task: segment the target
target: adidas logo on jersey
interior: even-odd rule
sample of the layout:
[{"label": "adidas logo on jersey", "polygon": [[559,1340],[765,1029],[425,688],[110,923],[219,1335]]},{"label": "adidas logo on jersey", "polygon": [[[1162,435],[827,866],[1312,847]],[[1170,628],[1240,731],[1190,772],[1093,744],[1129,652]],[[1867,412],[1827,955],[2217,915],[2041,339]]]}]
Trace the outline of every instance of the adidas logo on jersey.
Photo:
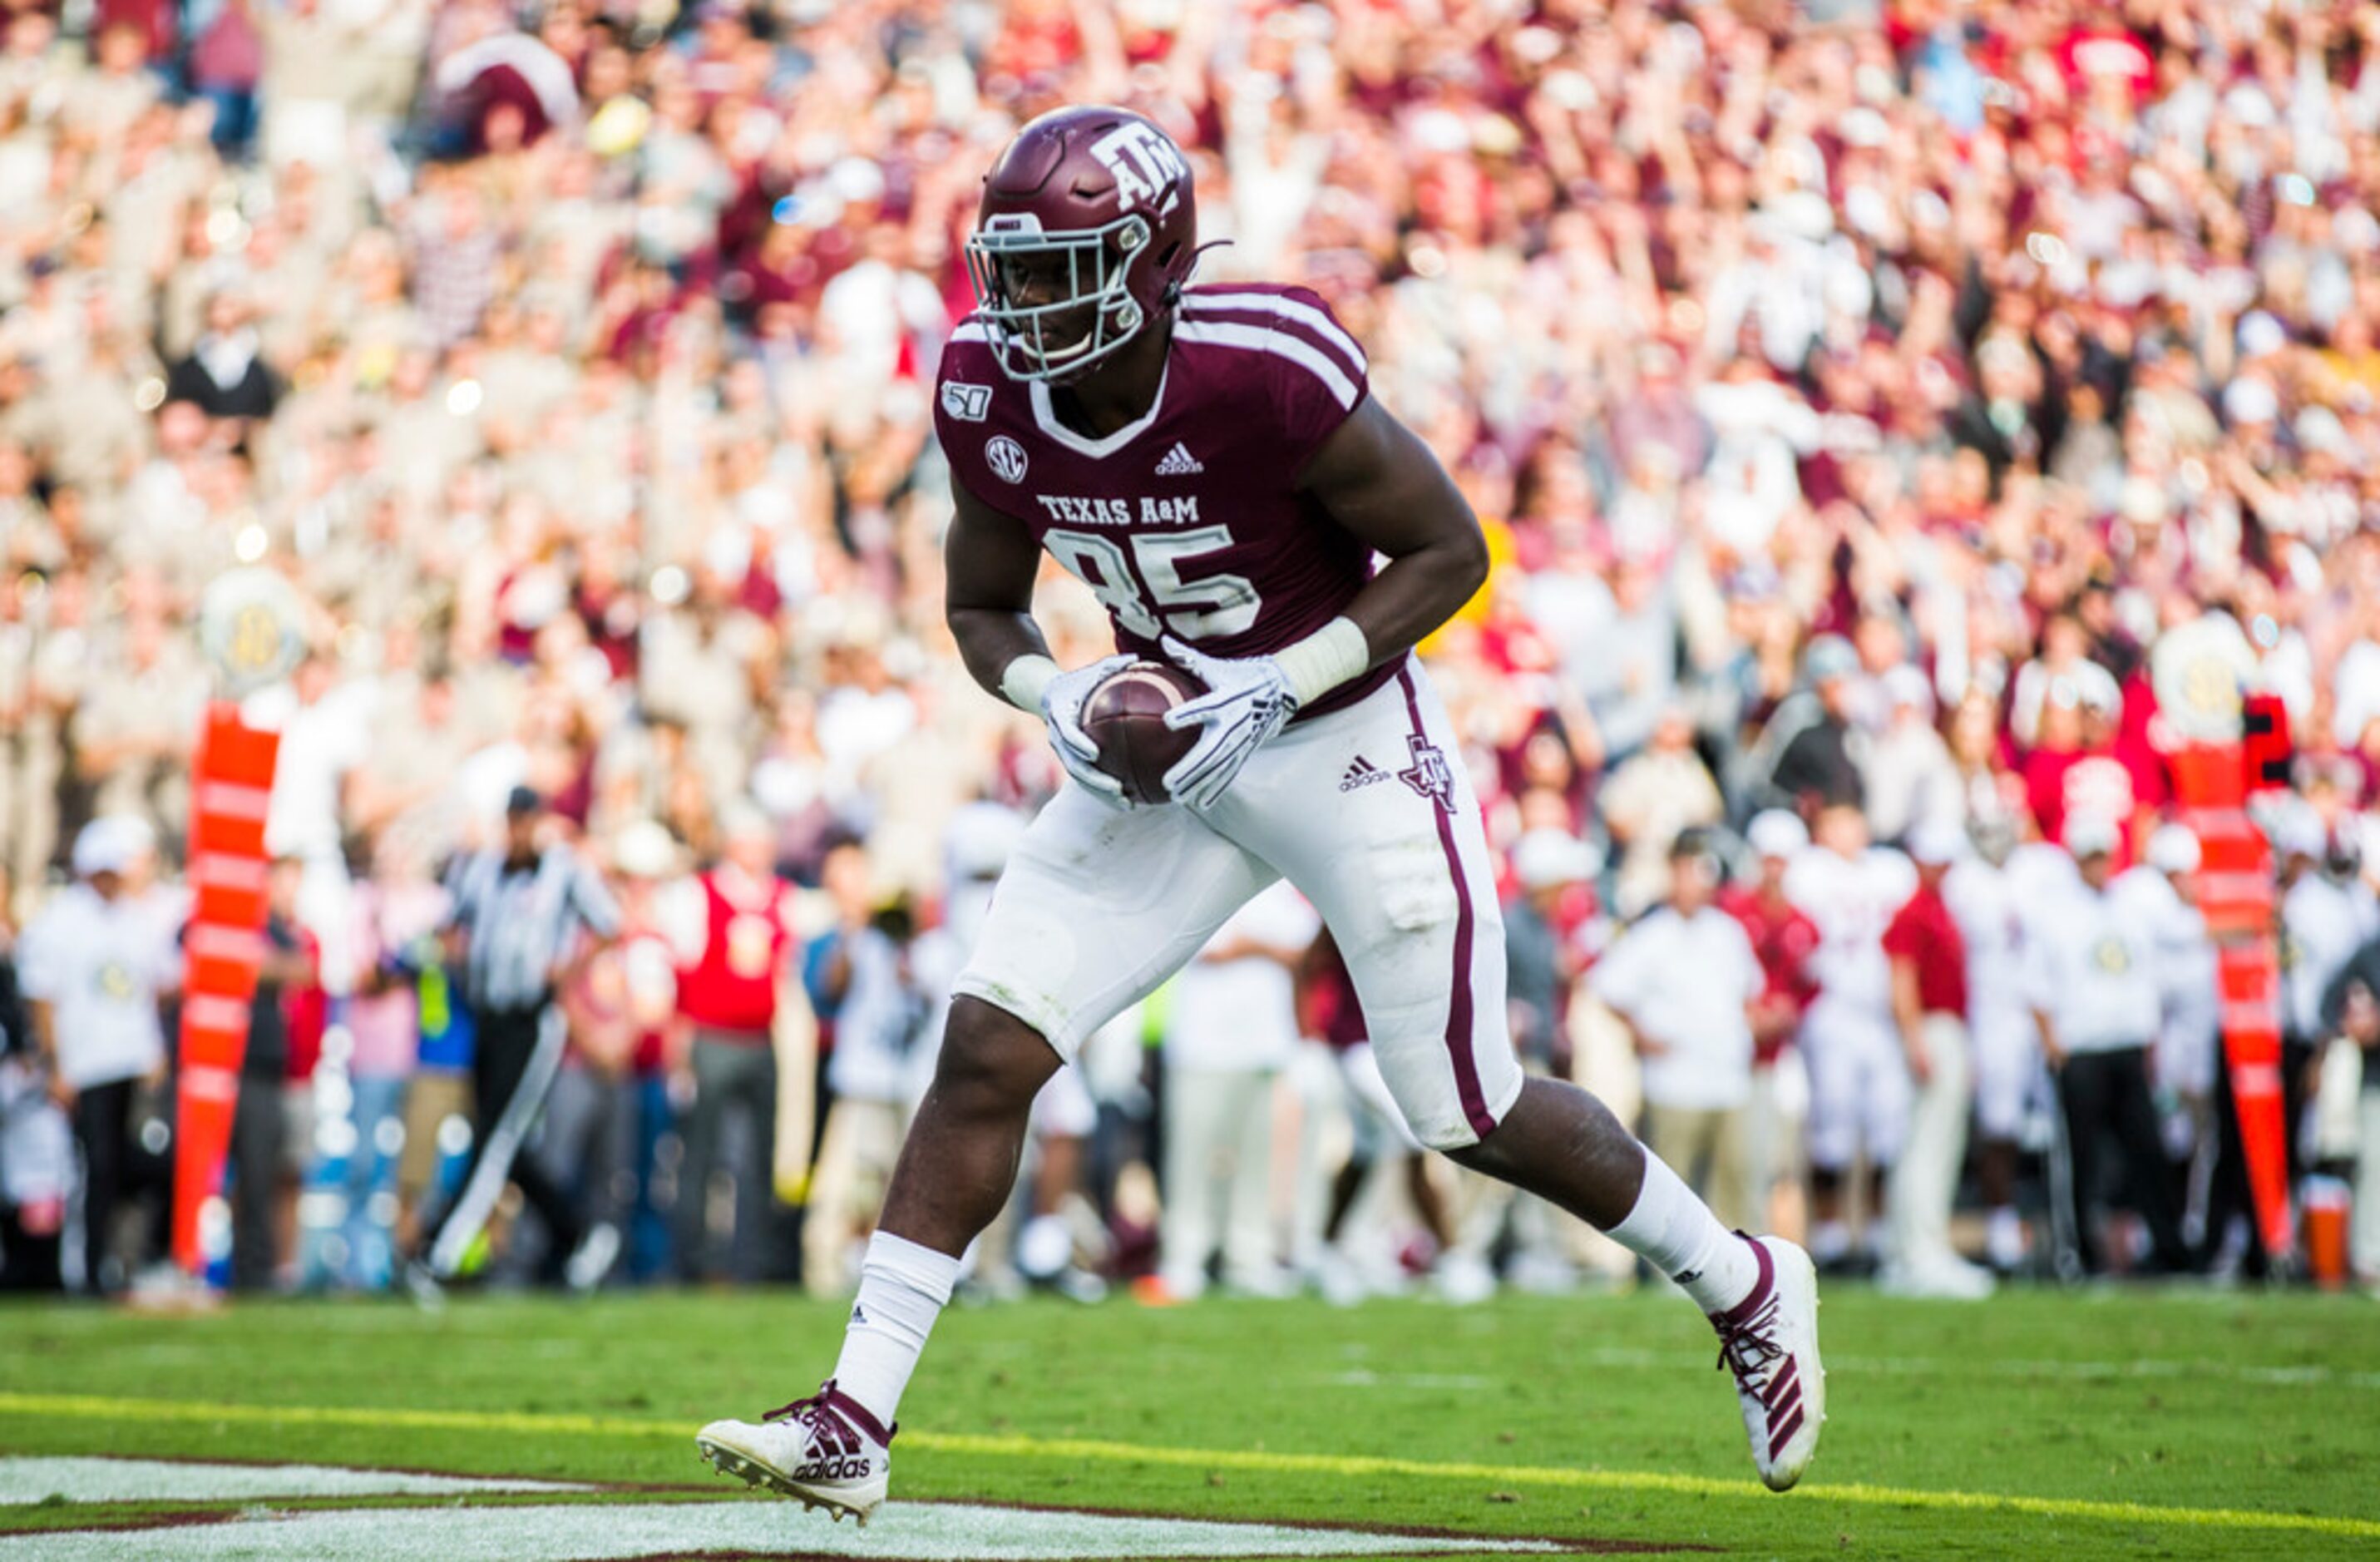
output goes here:
[{"label": "adidas logo on jersey", "polygon": [[1156,475],[1166,476],[1196,474],[1204,471],[1203,464],[1193,456],[1183,443],[1177,441],[1155,468]]},{"label": "adidas logo on jersey", "polygon": [[1339,788],[1344,794],[1360,788],[1391,779],[1391,774],[1376,766],[1359,754],[1350,765],[1342,776]]}]

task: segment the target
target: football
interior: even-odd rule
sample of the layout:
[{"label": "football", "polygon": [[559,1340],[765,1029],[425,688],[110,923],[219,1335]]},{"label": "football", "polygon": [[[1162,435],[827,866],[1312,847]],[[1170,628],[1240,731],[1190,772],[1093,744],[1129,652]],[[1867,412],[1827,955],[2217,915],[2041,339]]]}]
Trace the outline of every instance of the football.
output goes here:
[{"label": "football", "polygon": [[1191,750],[1198,737],[1196,730],[1176,730],[1166,726],[1164,716],[1176,706],[1207,691],[1198,680],[1169,664],[1143,659],[1117,671],[1097,686],[1083,705],[1083,729],[1098,743],[1098,768],[1118,779],[1130,800],[1147,805],[1170,801],[1164,784],[1165,774]]}]

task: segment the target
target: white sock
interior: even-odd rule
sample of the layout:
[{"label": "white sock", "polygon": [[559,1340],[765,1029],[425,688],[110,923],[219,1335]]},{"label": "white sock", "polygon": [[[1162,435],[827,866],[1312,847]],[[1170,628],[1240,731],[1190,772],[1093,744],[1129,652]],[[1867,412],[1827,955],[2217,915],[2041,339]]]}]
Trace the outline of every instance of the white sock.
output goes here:
[{"label": "white sock", "polygon": [[1749,1244],[1730,1231],[1659,1157],[1645,1150],[1643,1185],[1637,1202],[1625,1218],[1607,1234],[1672,1278],[1707,1313],[1723,1312],[1746,1299],[1756,1282],[1758,1270]]},{"label": "white sock", "polygon": [[861,1265],[861,1277],[834,1376],[837,1386],[890,1429],[903,1395],[941,1310],[948,1303],[958,1276],[959,1260],[880,1230],[871,1237]]}]

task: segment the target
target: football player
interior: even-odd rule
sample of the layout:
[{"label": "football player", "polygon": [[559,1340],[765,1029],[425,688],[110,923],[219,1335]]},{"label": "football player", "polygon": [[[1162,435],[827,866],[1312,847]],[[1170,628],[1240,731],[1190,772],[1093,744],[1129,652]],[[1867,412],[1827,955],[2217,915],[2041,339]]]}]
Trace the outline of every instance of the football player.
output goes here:
[{"label": "football player", "polygon": [[[756,1422],[714,1422],[697,1441],[722,1470],[862,1519],[883,1499],[895,1409],[969,1243],[1008,1199],[1035,1094],[1094,1029],[1186,963],[1231,912],[1281,876],[1305,893],[1345,951],[1386,1084],[1418,1139],[1470,1168],[1513,1183],[1589,1220],[1671,1277],[1712,1317],[1735,1379],[1758,1473],[1782,1491],[1813,1457],[1823,1415],[1814,1267],[1796,1245],[1731,1233],[1594,1097],[1560,1080],[1524,1077],[1507,1032],[1503,932],[1481,817],[1449,720],[1410,650],[1478,591],[1489,564],[1478,522],[1427,447],[1367,393],[1366,355],[1315,293],[1279,286],[1191,287],[1198,249],[1191,175],[1182,152],[1155,123],[1118,108],[1059,109],[1024,126],[990,168],[966,256],[980,307],[954,330],[941,364],[935,412],[957,507],[946,542],[948,621],[968,669],[985,689],[1043,718],[1071,782],[1045,807],[1007,867],[950,1013],[935,1081],[918,1109],[868,1250],[839,1363],[823,1387]],[[1138,657],[1171,659],[1207,688],[1167,717],[1196,741],[1165,775],[1170,803],[1129,807],[1081,726],[1082,704],[1103,678]],[[1069,672],[1054,664],[1028,609],[1042,550],[1090,586],[1112,618],[1120,654]]]}]

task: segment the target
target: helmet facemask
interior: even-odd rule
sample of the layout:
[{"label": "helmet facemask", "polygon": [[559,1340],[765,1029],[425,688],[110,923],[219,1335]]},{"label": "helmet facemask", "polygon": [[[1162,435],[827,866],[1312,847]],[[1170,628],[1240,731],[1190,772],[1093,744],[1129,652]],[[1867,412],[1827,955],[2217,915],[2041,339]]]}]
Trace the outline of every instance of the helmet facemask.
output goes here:
[{"label": "helmet facemask", "polygon": [[[1011,379],[1062,384],[1076,379],[1125,346],[1148,323],[1148,312],[1129,288],[1131,271],[1149,244],[1152,230],[1142,215],[1129,214],[1096,228],[1045,232],[1032,213],[1008,213],[989,216],[965,244],[965,258],[982,319],[990,325],[994,360]],[[1052,281],[1060,296],[1046,304],[1022,300]]]}]

